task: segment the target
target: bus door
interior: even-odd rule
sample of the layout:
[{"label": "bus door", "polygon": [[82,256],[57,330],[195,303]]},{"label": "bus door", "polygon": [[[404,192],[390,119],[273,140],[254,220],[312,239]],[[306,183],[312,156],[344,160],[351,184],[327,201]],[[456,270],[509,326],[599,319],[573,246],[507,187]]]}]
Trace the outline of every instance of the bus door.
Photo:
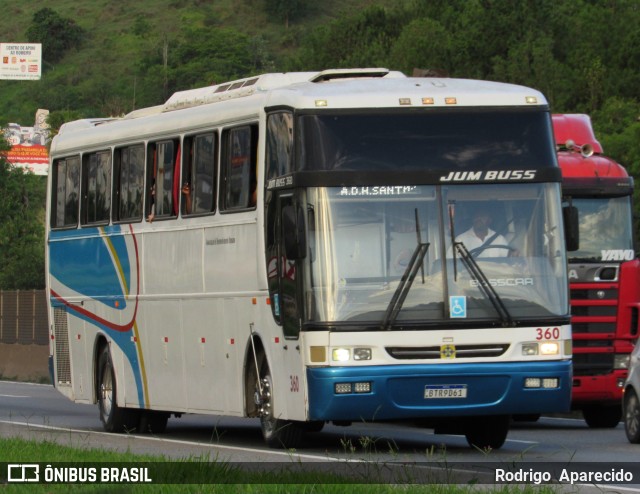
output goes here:
[{"label": "bus door", "polygon": [[[304,371],[302,350],[299,341],[302,319],[302,262],[306,255],[307,247],[305,225],[305,209],[295,193],[288,191],[281,191],[272,199],[268,221],[272,222],[267,235],[268,273],[270,294],[273,317],[280,326],[280,345],[274,346],[275,352],[271,356],[270,366],[275,382],[274,393],[282,392],[279,403],[286,403],[288,419],[305,420],[305,405],[304,392],[306,379]],[[276,409],[276,413],[284,413],[283,409]]]}]

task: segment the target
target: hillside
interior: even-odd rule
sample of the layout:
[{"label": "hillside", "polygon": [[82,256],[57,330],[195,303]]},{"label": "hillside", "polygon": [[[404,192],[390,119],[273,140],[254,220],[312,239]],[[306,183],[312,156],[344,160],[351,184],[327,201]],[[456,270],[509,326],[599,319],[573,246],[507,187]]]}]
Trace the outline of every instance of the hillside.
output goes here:
[{"label": "hillside", "polygon": [[[38,106],[54,110],[76,109],[72,96],[83,91],[92,91],[97,99],[108,101],[110,97],[125,94],[133,106],[139,80],[141,60],[149,53],[161,52],[166,41],[171,52],[174,42],[186,31],[194,29],[228,29],[244,34],[260,43],[261,49],[267,51],[274,70],[280,70],[281,59],[295,46],[300,35],[313,27],[373,5],[398,4],[392,0],[326,0],[322,2],[309,2],[306,14],[286,27],[285,21],[265,12],[265,0],[140,0],[133,2],[118,0],[52,0],[44,3],[40,0],[24,0],[20,2],[8,2],[0,19],[1,42],[19,42],[28,41],[25,34],[36,12],[45,6],[54,10],[63,17],[71,19],[85,31],[86,37],[80,49],[70,51],[56,64],[44,63],[42,81],[0,81],[0,121],[12,121],[29,124]],[[127,104],[114,103],[114,110],[130,111]],[[145,26],[141,35],[139,25]],[[53,85],[57,88],[54,93],[50,89]]]},{"label": "hillside", "polygon": [[[13,122],[30,125],[37,108],[49,109],[56,123],[75,118],[117,115],[164,102],[173,92],[267,72],[352,67],[384,67],[409,73],[416,67],[436,69],[453,77],[504,81],[533,87],[545,93],[555,113],[585,113],[591,115],[595,130],[607,153],[635,172],[640,168],[640,93],[640,11],[637,0],[594,2],[590,0],[364,0],[142,0],[50,0],[45,6],[80,27],[85,35],[79,46],[57,52],[45,61],[41,81],[0,81],[0,123]],[[1,42],[36,41],[25,36],[34,21],[34,14],[43,8],[43,0],[26,0],[8,3],[0,19]],[[282,7],[302,9],[285,17]],[[618,29],[620,19],[625,19],[625,29]]]}]

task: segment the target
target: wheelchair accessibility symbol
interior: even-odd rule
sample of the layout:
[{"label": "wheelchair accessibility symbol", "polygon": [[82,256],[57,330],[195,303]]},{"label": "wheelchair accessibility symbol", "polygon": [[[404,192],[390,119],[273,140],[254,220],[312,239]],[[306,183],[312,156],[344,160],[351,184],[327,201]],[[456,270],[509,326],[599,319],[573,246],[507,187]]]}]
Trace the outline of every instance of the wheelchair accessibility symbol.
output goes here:
[{"label": "wheelchair accessibility symbol", "polygon": [[467,313],[466,296],[450,296],[449,300],[450,318],[467,318]]}]

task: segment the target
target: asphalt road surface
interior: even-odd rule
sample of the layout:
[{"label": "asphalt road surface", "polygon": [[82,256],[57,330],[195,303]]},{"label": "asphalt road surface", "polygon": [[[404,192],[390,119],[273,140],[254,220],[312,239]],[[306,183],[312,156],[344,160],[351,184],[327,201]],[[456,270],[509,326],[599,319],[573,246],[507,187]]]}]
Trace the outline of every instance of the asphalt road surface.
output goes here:
[{"label": "asphalt road surface", "polygon": [[[50,440],[79,447],[106,448],[137,453],[164,455],[169,458],[206,457],[222,461],[247,463],[256,462],[362,462],[416,464],[445,464],[465,470],[478,465],[522,465],[527,468],[534,462],[545,464],[577,465],[584,469],[590,462],[610,470],[635,464],[640,471],[640,446],[627,442],[622,423],[613,429],[590,429],[582,419],[564,417],[543,417],[536,422],[514,422],[504,446],[500,450],[478,451],[469,447],[463,436],[435,435],[432,430],[419,428],[409,424],[357,424],[349,427],[325,426],[322,432],[308,434],[302,447],[294,451],[275,450],[266,447],[263,441],[258,420],[208,415],[189,415],[170,419],[165,433],[157,435],[144,434],[110,434],[103,432],[96,405],[74,404],[58,393],[52,386],[0,381],[0,437],[18,436],[40,440]],[[640,472],[632,483],[618,485],[600,484],[593,492],[611,489],[617,492],[640,492]],[[46,461],[46,459],[25,459],[25,461]]]}]

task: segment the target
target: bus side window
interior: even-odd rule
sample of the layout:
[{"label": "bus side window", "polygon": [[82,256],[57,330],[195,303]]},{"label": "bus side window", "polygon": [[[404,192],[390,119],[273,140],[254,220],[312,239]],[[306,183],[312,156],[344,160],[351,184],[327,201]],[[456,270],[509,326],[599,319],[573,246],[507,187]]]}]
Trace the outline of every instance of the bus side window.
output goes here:
[{"label": "bus side window", "polygon": [[268,115],[267,120],[266,155],[266,179],[272,179],[292,172],[293,132],[293,118],[291,112],[276,112]]},{"label": "bus side window", "polygon": [[223,211],[245,210],[255,208],[257,195],[257,148],[258,128],[254,125],[227,130],[223,135],[223,159],[222,166],[224,191],[222,192],[223,202]]},{"label": "bus side window", "polygon": [[215,201],[217,166],[216,167],[217,133],[209,133],[185,138],[183,145],[184,148],[181,191],[182,195],[181,210],[182,215],[199,215],[215,212]]},{"label": "bus side window", "polygon": [[50,224],[52,228],[64,228],[77,226],[78,222],[78,211],[80,187],[80,158],[76,156],[63,159],[54,160],[52,172],[54,184],[53,187]]},{"label": "bus side window", "polygon": [[160,141],[148,144],[146,202],[147,221],[151,222],[157,219],[164,219],[176,217],[179,200],[179,183],[176,177],[180,164],[180,147],[178,139]]},{"label": "bus side window", "polygon": [[144,146],[141,144],[122,148],[116,149],[114,153],[114,197],[113,206],[114,210],[113,217],[114,221],[138,221],[142,219],[143,203],[144,161]]},{"label": "bus side window", "polygon": [[108,223],[110,218],[111,198],[111,150],[85,154],[83,157],[82,176],[82,190],[81,221],[82,225],[101,224]]}]

